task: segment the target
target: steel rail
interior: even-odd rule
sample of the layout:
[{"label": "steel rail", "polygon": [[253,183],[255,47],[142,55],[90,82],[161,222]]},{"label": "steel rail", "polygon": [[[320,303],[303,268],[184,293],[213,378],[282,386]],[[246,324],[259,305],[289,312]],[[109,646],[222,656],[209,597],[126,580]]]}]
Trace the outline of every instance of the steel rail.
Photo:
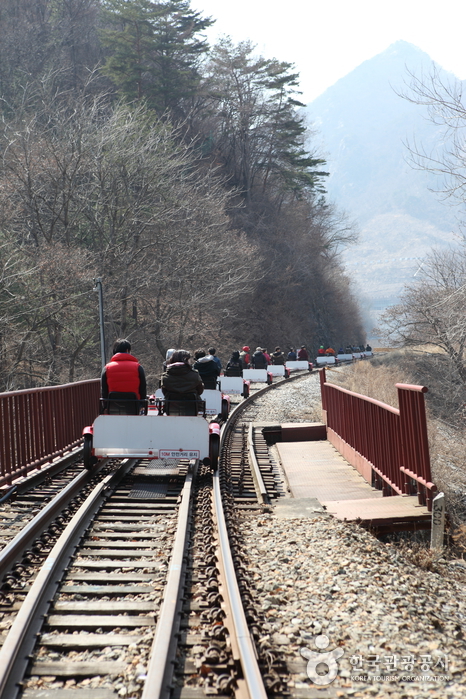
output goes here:
[{"label": "steel rail", "polygon": [[42,532],[69,503],[82,488],[97,473],[108,463],[108,459],[102,461],[96,469],[91,472],[84,470],[77,476],[62,490],[31,520],[26,525],[0,553],[0,580],[18,560],[23,553],[31,546],[38,534]]},{"label": "steel rail", "polygon": [[22,494],[32,489],[37,485],[42,483],[47,479],[60,473],[78,460],[82,454],[82,445],[74,448],[67,456],[58,457],[50,464],[43,468],[39,468],[34,472],[26,476],[18,478],[12,485],[7,488],[0,488],[0,495],[4,495],[0,498],[0,503],[5,502],[13,493]]},{"label": "steel rail", "polygon": [[185,575],[186,563],[185,559],[187,542],[188,527],[192,506],[192,486],[197,467],[191,463],[181,495],[181,504],[179,508],[177,530],[170,563],[168,577],[165,587],[163,600],[158,619],[151,651],[143,693],[141,699],[168,699],[171,695],[170,685],[172,680],[177,643],[176,639],[178,634],[182,601],[181,591]]},{"label": "steel rail", "polygon": [[[236,648],[238,653],[243,675],[239,683],[242,697],[246,696],[250,699],[267,699],[267,693],[257,661],[257,653],[253,639],[246,620],[231,551],[222,500],[219,472],[221,464],[213,476],[213,483],[214,505],[217,521],[220,559],[219,564],[224,574],[225,584],[224,592],[227,599],[225,601],[231,613],[230,617],[233,625],[232,634],[232,646]],[[233,428],[236,421],[243,412],[260,396],[284,383],[280,382],[275,384],[268,385],[252,394],[241,402],[231,413],[227,421],[222,427],[220,441],[220,455],[228,434]],[[308,376],[297,374],[286,380],[286,383]]]},{"label": "steel rail", "polygon": [[267,694],[257,662],[257,655],[254,643],[245,616],[231,552],[223,507],[219,475],[217,470],[213,477],[214,504],[217,522],[220,552],[222,565],[225,577],[225,588],[223,592],[227,598],[226,602],[231,612],[231,618],[233,625],[233,634],[238,648],[243,677],[250,699],[267,699]]},{"label": "steel rail", "polygon": [[68,564],[82,535],[83,527],[106,499],[108,490],[121,480],[134,464],[136,460],[125,460],[117,471],[103,479],[94,489],[73,517],[57,541],[34,581],[12,625],[0,651],[0,698],[5,699],[16,699],[20,688],[18,684],[22,679],[42,623],[42,619],[46,615],[52,599],[58,587],[65,568]]},{"label": "steel rail", "polygon": [[248,454],[252,469],[252,475],[258,498],[264,504],[270,501],[269,499],[266,487],[264,483],[255,452],[253,426],[252,422],[249,427],[247,442]]}]

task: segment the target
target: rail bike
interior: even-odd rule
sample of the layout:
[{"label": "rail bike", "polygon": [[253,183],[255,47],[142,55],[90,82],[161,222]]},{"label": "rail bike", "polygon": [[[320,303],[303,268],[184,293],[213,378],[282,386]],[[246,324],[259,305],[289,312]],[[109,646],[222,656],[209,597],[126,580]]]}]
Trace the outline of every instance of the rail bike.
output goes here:
[{"label": "rail bike", "polygon": [[101,459],[108,458],[122,459],[133,458],[155,460],[181,459],[198,460],[216,470],[218,463],[220,436],[220,425],[207,419],[206,402],[193,395],[190,399],[170,400],[153,396],[150,400],[138,400],[135,394],[110,394],[109,399],[100,399],[100,412],[92,425],[84,428],[83,460],[85,468],[90,469]]}]

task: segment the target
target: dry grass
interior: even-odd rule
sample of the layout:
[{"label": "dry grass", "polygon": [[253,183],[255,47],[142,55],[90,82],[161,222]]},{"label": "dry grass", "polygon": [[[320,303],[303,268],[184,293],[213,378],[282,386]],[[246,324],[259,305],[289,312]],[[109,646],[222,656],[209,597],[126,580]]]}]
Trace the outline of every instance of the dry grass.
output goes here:
[{"label": "dry grass", "polygon": [[398,402],[397,391],[394,385],[398,382],[408,382],[408,376],[400,374],[400,370],[398,367],[380,364],[376,365],[374,362],[362,361],[349,366],[342,371],[335,371],[327,375],[330,382],[335,383],[348,390],[365,395],[378,400],[394,407],[398,407]]},{"label": "dry grass", "polygon": [[455,532],[452,535],[452,539],[457,553],[461,558],[465,558],[466,552],[466,525],[462,524],[457,527]]},{"label": "dry grass", "polygon": [[421,569],[439,573],[442,572],[438,564],[439,558],[443,555],[442,551],[430,549],[424,544],[418,543],[414,543],[403,540],[398,544],[398,548],[406,559]]}]

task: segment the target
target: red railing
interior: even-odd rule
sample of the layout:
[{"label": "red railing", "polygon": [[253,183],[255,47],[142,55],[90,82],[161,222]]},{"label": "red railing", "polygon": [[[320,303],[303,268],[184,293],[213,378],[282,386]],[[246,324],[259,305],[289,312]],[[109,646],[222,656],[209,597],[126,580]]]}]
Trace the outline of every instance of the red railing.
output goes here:
[{"label": "red railing", "polygon": [[11,484],[17,478],[37,469],[80,444],[83,427],[93,422],[99,410],[100,381],[97,379],[58,386],[0,393],[0,487]]},{"label": "red railing", "polygon": [[431,510],[436,487],[431,480],[431,474],[424,397],[427,387],[400,384],[396,384],[400,408],[398,409],[371,398],[347,390],[334,384],[327,383],[324,368],[320,372],[322,404],[327,426],[327,438],[343,456],[354,466],[369,483],[383,490],[384,495],[417,494],[420,504],[424,504]]}]

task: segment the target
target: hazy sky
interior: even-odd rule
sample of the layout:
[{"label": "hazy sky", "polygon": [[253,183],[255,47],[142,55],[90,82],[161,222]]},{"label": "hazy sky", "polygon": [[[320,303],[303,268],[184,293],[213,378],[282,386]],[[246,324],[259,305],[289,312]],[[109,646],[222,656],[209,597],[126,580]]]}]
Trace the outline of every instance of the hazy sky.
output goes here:
[{"label": "hazy sky", "polygon": [[213,43],[218,35],[229,34],[235,42],[248,39],[257,45],[257,52],[264,56],[294,63],[301,76],[302,100],[307,103],[363,62],[382,52],[391,44],[400,39],[410,42],[429,54],[432,59],[461,79],[466,79],[466,47],[465,34],[466,0],[442,0],[434,3],[426,0],[292,0],[191,0],[191,7],[218,20],[208,33],[209,42]]}]

